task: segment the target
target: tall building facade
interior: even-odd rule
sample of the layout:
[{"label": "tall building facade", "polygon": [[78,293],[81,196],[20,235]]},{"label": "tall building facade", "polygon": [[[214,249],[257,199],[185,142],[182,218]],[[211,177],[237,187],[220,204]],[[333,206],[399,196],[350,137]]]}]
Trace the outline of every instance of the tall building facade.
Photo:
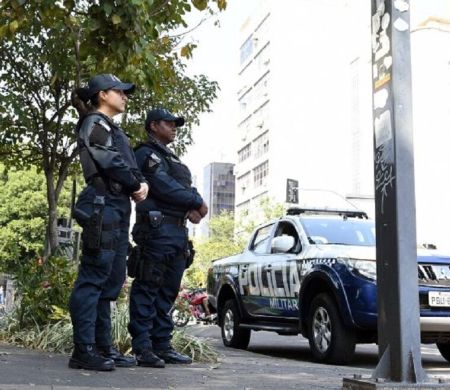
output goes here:
[{"label": "tall building facade", "polygon": [[349,152],[350,146],[349,116],[337,103],[347,99],[348,87],[346,82],[348,57],[344,57],[347,31],[345,20],[346,16],[347,1],[323,0],[285,0],[281,3],[268,0],[261,5],[244,24],[241,29],[239,84],[237,95],[239,103],[239,120],[236,139],[237,153],[236,174],[236,216],[242,220],[247,217],[258,221],[261,217],[260,200],[267,197],[278,203],[286,203],[286,189],[288,179],[297,183],[300,189],[321,189],[347,193],[351,179],[347,176],[350,160]]}]

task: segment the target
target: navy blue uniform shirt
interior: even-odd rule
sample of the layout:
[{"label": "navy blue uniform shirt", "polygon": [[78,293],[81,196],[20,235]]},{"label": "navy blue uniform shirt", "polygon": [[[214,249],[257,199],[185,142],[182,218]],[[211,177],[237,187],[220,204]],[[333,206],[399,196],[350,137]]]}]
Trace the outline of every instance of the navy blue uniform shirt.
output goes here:
[{"label": "navy blue uniform shirt", "polygon": [[[87,181],[96,174],[119,183],[123,186],[125,193],[130,194],[140,189],[140,183],[146,181],[137,166],[136,160],[127,135],[108,117],[96,111],[95,113],[89,114],[84,118],[78,133],[78,143],[80,150],[80,155],[84,176]],[[88,158],[83,158],[83,154],[88,151]]]},{"label": "navy blue uniform shirt", "polygon": [[164,214],[183,218],[189,210],[198,210],[204,201],[197,191],[195,187],[192,187],[192,180],[190,171],[169,148],[150,136],[150,138],[148,142],[137,147],[135,151],[136,159],[138,165],[150,186],[149,194],[146,200],[136,205],[136,213],[145,214],[149,211],[154,210],[160,211]]}]

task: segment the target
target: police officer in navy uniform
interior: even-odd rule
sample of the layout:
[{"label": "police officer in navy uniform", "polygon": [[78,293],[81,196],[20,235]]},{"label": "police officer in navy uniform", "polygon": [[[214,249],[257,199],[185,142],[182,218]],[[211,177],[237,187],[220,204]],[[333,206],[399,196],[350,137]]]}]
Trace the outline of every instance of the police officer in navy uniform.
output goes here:
[{"label": "police officer in navy uniform", "polygon": [[74,209],[74,216],[82,227],[83,251],[77,278],[69,302],[73,330],[74,350],[69,362],[69,367],[107,371],[112,370],[117,366],[131,366],[136,364],[134,357],[122,355],[112,344],[110,306],[112,301],[117,299],[126,276],[126,260],[128,245],[129,221],[131,208],[130,196],[137,202],[145,200],[148,190],[148,184],[137,167],[135,158],[127,136],[110,118],[124,111],[129,94],[136,88],[133,84],[122,82],[111,73],[94,76],[88,83],[88,88],[80,88],[75,91],[78,98],[91,106],[92,110],[81,118],[77,126],[77,140],[83,172],[87,185],[81,193]]},{"label": "police officer in navy uniform", "polygon": [[136,356],[138,365],[152,367],[164,367],[165,363],[182,364],[191,364],[191,358],[175,351],[170,344],[174,325],[168,314],[177,296],[188,258],[188,232],[185,224],[187,219],[194,223],[199,223],[209,210],[202,198],[192,185],[191,172],[167,146],[175,139],[177,127],[183,126],[185,121],[183,117],[176,117],[164,109],[152,109],[147,114],[145,128],[149,136],[148,141],[135,149],[136,161],[151,189],[147,199],[136,206],[136,223],[133,229],[133,239],[137,245],[133,251],[137,251],[138,260],[132,285],[130,293],[130,322],[128,328],[132,338],[132,349]]}]

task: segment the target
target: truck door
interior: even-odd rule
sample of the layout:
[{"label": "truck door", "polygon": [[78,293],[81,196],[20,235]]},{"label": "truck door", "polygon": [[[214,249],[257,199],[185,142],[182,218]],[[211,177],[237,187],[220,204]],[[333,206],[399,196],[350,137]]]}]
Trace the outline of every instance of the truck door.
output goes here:
[{"label": "truck door", "polygon": [[[299,235],[294,225],[289,221],[280,221],[277,225],[269,246],[270,253],[266,258],[263,270],[263,275],[262,279],[268,283],[269,301],[266,307],[265,315],[290,318],[298,318],[299,313],[298,302],[298,295],[300,288],[299,276],[300,274],[300,264],[299,257],[302,247]],[[289,247],[280,245],[280,239],[285,243],[290,241],[293,245]]]},{"label": "truck door", "polygon": [[258,229],[253,236],[249,249],[246,253],[246,257],[239,266],[239,286],[243,304],[247,312],[251,315],[260,315],[266,312],[266,308],[269,304],[270,295],[268,293],[268,288],[267,283],[262,276],[264,267],[269,256],[270,258],[270,240],[274,224],[272,223]]}]

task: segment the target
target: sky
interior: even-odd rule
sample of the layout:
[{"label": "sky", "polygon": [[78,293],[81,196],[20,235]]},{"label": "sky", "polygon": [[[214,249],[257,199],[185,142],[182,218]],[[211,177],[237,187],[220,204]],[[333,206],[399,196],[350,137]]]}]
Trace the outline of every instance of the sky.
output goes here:
[{"label": "sky", "polygon": [[[201,183],[203,175],[203,168],[211,162],[234,162],[234,133],[236,126],[235,114],[237,106],[236,96],[237,92],[236,82],[239,62],[239,30],[246,18],[262,0],[228,0],[227,9],[206,21],[196,29],[187,35],[186,41],[194,41],[199,46],[195,49],[193,58],[188,63],[188,74],[206,74],[210,80],[217,81],[221,89],[211,108],[212,112],[200,115],[200,126],[193,128],[194,145],[190,146],[183,160]],[[202,14],[194,11],[188,21],[189,25],[194,26],[201,20]],[[213,25],[219,19],[220,27]]]}]

